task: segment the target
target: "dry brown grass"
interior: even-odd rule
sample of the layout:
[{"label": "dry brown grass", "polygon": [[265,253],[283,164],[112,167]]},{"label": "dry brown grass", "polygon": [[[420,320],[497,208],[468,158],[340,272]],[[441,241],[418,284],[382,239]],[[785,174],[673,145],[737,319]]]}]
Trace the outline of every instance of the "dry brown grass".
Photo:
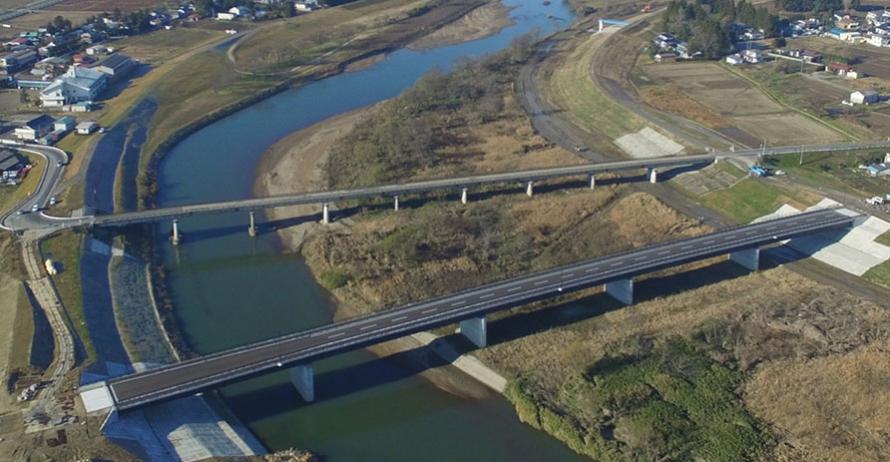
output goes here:
[{"label": "dry brown grass", "polygon": [[640,89],[639,94],[646,103],[660,110],[680,115],[711,128],[721,128],[730,126],[731,122],[721,115],[702,104],[690,98],[671,85],[664,86],[647,86]]},{"label": "dry brown grass", "polygon": [[[745,388],[745,401],[755,414],[773,425],[785,435],[796,450],[796,458],[808,460],[840,461],[883,461],[890,452],[890,356],[888,352],[889,343],[885,340],[846,353],[806,360],[786,360],[767,363],[760,367]],[[886,312],[872,313],[880,318],[886,318]]]}]

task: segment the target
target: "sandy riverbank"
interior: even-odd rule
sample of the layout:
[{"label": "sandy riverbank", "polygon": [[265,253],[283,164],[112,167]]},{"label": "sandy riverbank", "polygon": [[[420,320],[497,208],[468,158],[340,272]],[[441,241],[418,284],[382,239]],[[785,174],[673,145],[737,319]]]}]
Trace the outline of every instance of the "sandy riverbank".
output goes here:
[{"label": "sandy riverbank", "polygon": [[506,27],[511,26],[514,22],[508,15],[510,8],[498,1],[496,1],[477,8],[455,21],[413,42],[408,48],[418,50],[441,47],[481,39],[493,35]]}]

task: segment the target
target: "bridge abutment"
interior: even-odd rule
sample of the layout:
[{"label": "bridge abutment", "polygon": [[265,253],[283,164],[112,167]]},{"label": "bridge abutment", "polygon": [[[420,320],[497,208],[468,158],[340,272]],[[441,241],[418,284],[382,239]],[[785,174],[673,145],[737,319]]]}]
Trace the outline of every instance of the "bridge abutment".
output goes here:
[{"label": "bridge abutment", "polygon": [[290,375],[291,382],[305,402],[310,402],[314,401],[314,371],[311,364],[307,364],[303,365],[298,365],[291,368]]},{"label": "bridge abutment", "polygon": [[760,249],[756,247],[754,248],[742,250],[730,253],[730,260],[752,271],[757,271],[759,268]]},{"label": "bridge abutment", "polygon": [[257,235],[257,231],[255,219],[255,212],[251,211],[250,213],[249,211],[249,222],[248,233],[250,237],[254,237]]},{"label": "bridge abutment", "polygon": [[476,318],[472,318],[460,321],[459,325],[461,334],[477,347],[482,348],[487,346],[487,325],[485,317],[480,317]]},{"label": "bridge abutment", "polygon": [[618,281],[607,282],[605,285],[605,289],[606,293],[625,305],[629,305],[633,304],[633,296],[634,286],[633,279],[623,279]]}]

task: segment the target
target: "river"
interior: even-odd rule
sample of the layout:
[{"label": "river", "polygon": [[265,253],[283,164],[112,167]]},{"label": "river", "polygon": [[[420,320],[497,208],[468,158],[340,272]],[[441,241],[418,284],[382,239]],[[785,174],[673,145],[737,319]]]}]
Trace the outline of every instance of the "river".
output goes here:
[{"label": "river", "polygon": [[[316,363],[316,403],[302,404],[283,371],[222,389],[224,401],[270,450],[294,447],[312,450],[330,461],[361,460],[413,461],[420,460],[576,460],[580,458],[552,438],[519,422],[510,404],[499,395],[483,399],[464,399],[441,391],[399,362],[376,358],[364,351],[342,355]],[[537,30],[546,35],[574,19],[568,6],[558,1],[545,6],[541,1],[503,0],[511,8],[515,24],[490,37],[466,43],[427,50],[400,49],[373,66],[360,71],[342,74],[276,95],[197,131],[172,149],[160,164],[158,205],[163,207],[196,202],[246,198],[251,196],[257,166],[263,151],[287,134],[339,114],[396,96],[432,68],[447,70],[458,60],[504,49],[515,37]],[[204,354],[332,322],[332,304],[300,259],[284,255],[274,232],[267,226],[257,239],[248,238],[246,214],[182,219],[180,223],[185,243],[176,249],[160,237],[158,243],[169,271],[169,285],[183,334],[194,351]],[[162,225],[159,237],[168,234],[170,223]]]}]

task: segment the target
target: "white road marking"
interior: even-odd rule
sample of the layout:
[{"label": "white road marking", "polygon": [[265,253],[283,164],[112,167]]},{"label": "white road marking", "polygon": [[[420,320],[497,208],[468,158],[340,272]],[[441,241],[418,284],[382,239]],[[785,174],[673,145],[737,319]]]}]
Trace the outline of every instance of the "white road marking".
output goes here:
[{"label": "white road marking", "polygon": [[438,310],[436,309],[438,308],[431,308],[423,311],[421,311],[421,314],[427,314],[431,313]]},{"label": "white road marking", "polygon": [[534,286],[538,286],[546,284],[550,281],[547,280],[541,280],[543,281],[538,281],[533,284]]},{"label": "white road marking", "polygon": [[466,303],[466,300],[461,300],[456,302],[455,302],[450,305],[451,307],[462,305]]},{"label": "white road marking", "polygon": [[328,339],[339,337],[345,335],[345,333],[343,332],[339,332],[337,333],[331,334],[326,338],[330,338]]},{"label": "white road marking", "polygon": [[521,286],[518,286],[514,287],[509,289],[508,288],[506,292],[513,292],[521,290],[522,288]]},{"label": "white road marking", "polygon": [[366,330],[373,328],[374,328],[378,325],[376,323],[374,324],[372,324],[364,326],[359,328],[359,330],[363,331]]},{"label": "white road marking", "polygon": [[481,295],[480,294],[479,299],[486,299],[494,297],[496,295],[493,293],[487,293],[485,294]]},{"label": "white road marking", "polygon": [[390,321],[395,322],[401,321],[407,319],[407,316],[401,316],[394,318]]}]

